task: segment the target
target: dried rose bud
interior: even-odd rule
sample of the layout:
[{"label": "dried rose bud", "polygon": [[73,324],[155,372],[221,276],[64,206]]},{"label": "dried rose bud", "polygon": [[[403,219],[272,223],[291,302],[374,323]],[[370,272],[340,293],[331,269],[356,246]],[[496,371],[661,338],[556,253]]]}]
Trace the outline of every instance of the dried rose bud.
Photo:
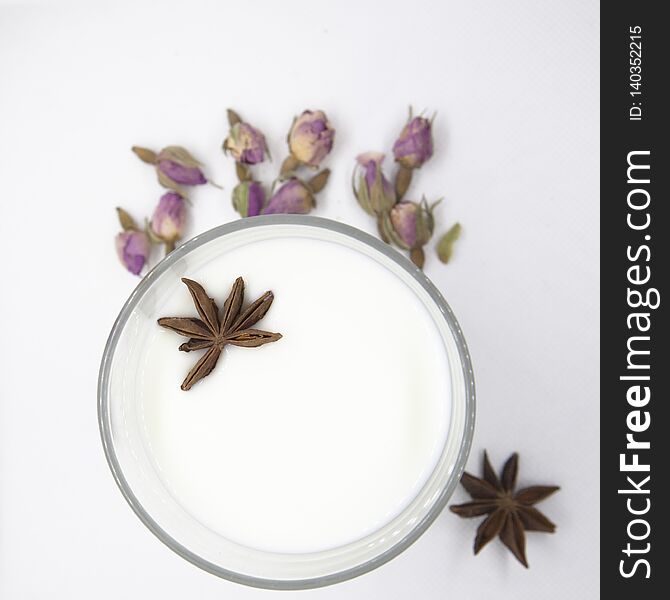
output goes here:
[{"label": "dried rose bud", "polygon": [[270,199],[262,214],[308,214],[315,204],[314,196],[308,187],[300,179],[294,178],[284,183],[273,195]]},{"label": "dried rose bud", "polygon": [[236,211],[243,217],[257,216],[262,212],[265,202],[266,197],[263,187],[259,182],[253,181],[242,181],[233,189],[232,198],[233,205]]},{"label": "dried rose bud", "polygon": [[406,168],[411,169],[415,169],[420,167],[433,155],[432,122],[424,117],[418,116],[410,119],[403,129],[400,135],[394,144],[393,151],[396,161]]},{"label": "dried rose bud", "polygon": [[434,226],[433,208],[439,201],[429,206],[424,198],[420,203],[408,201],[402,201],[396,204],[383,218],[382,227],[384,234],[395,244],[399,247],[410,251],[410,258],[419,268],[423,268],[424,260],[423,246],[427,243],[433,234]]},{"label": "dried rose bud", "polygon": [[434,220],[432,212],[434,205],[429,207],[425,199],[420,203],[405,201],[401,201],[392,208],[389,214],[387,233],[394,243],[400,247],[407,250],[420,247],[426,244],[432,236],[434,228]]},{"label": "dried rose bud", "polygon": [[292,156],[297,162],[313,167],[318,168],[323,159],[328,155],[333,146],[335,131],[331,126],[325,113],[319,110],[315,111],[305,110],[300,116],[295,118],[288,136],[289,149]]},{"label": "dried rose bud", "polygon": [[[208,182],[200,168],[201,164],[196,160],[183,148],[176,146],[169,146],[160,151],[157,157],[157,168],[159,172],[159,182],[161,174],[173,182],[179,185],[200,185]],[[170,187],[168,184],[164,187]]]},{"label": "dried rose bud", "polygon": [[171,191],[164,194],[160,199],[151,219],[150,224],[151,233],[161,241],[172,244],[180,239],[183,234],[183,230],[186,218],[186,207],[185,200],[181,195],[176,192]]},{"label": "dried rose bud", "polygon": [[118,234],[115,241],[117,253],[121,262],[128,271],[135,275],[139,275],[148,260],[151,248],[151,245],[147,235],[144,232],[135,230],[127,230]]},{"label": "dried rose bud", "polygon": [[237,162],[247,165],[253,165],[263,162],[268,151],[266,141],[264,135],[258,130],[246,122],[237,122],[231,125],[228,136],[224,142],[223,146],[224,152],[230,153]]},{"label": "dried rose bud", "polygon": [[357,161],[361,168],[359,175],[358,187],[354,187],[354,192],[360,205],[368,214],[380,216],[389,211],[394,205],[396,200],[393,187],[383,173],[381,166],[384,159],[384,153],[367,152],[358,156]]},{"label": "dried rose bud", "polygon": [[131,149],[142,161],[155,166],[159,182],[163,187],[177,191],[183,194],[182,185],[191,186],[204,184],[208,182],[201,169],[201,164],[185,149],[179,146],[168,146],[157,154],[150,150],[145,148],[135,146]]}]

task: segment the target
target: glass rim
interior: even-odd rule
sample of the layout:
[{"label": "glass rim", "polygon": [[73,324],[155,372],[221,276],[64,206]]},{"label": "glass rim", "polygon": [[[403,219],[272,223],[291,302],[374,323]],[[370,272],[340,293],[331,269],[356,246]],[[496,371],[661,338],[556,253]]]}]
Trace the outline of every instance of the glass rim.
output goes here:
[{"label": "glass rim", "polygon": [[[438,289],[424,273],[402,254],[375,237],[352,226],[326,218],[304,215],[270,215],[245,218],[218,226],[192,238],[168,254],[142,278],[125,303],[115,321],[106,343],[99,372],[97,391],[98,424],[106,460],[116,483],[128,504],[145,526],[162,542],[178,555],[205,571],[233,582],[264,589],[285,590],[296,590],[323,587],[348,580],[373,570],[394,558],[415,542],[429,527],[445,507],[462,476],[472,443],[475,417],[475,391],[473,371],[469,352],[459,324],[452,310]],[[371,247],[400,266],[425,290],[438,307],[448,326],[458,350],[465,389],[465,418],[462,442],[451,473],[431,508],[403,538],[383,552],[351,568],[321,576],[304,579],[268,579],[240,573],[222,567],[197,555],[167,533],[144,508],[125,478],[116,454],[107,416],[109,407],[108,389],[113,355],[128,318],[144,294],[158,278],[183,257],[193,250],[220,237],[246,229],[271,225],[293,225],[324,229],[348,236]]]}]

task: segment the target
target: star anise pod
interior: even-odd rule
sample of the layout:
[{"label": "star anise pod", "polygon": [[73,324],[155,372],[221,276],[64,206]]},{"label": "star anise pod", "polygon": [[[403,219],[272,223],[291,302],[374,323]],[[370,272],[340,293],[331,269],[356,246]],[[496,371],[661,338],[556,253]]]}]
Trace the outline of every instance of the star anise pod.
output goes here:
[{"label": "star anise pod", "polygon": [[551,533],[555,532],[555,525],[545,516],[532,506],[560,489],[556,486],[533,486],[515,491],[518,468],[518,454],[514,453],[505,463],[500,479],[496,474],[490,463],[486,452],[484,452],[483,467],[483,480],[465,472],[460,482],[474,500],[464,504],[450,506],[450,510],[460,516],[466,518],[488,515],[478,528],[474,544],[474,553],[477,554],[484,546],[498,535],[503,543],[525,567],[528,567],[525,551],[525,531],[539,531]]},{"label": "star anise pod", "polygon": [[207,350],[190,371],[181,385],[182,390],[187,391],[196,383],[211,373],[220,357],[223,349],[226,344],[244,347],[257,347],[281,339],[281,334],[251,328],[267,313],[274,299],[273,293],[268,291],[242,311],[244,295],[244,280],[239,276],[235,281],[220,313],[216,304],[199,283],[189,279],[181,278],[189,290],[200,318],[182,317],[166,317],[158,319],[158,324],[190,339],[179,346],[179,350],[186,352],[197,350]]}]

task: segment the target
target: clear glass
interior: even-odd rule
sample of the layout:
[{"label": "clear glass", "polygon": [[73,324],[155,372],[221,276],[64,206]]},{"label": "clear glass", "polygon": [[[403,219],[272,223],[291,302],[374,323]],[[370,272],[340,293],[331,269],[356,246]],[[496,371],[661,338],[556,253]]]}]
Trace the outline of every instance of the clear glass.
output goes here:
[{"label": "clear glass", "polygon": [[[333,584],[365,573],[383,564],[407,548],[427,529],[447,503],[462,474],[472,440],[475,410],[474,378],[469,353],[459,325],[444,298],[426,276],[401,254],[370,235],[338,222],[310,216],[275,215],[243,219],[216,228],[194,238],[172,252],[143,278],[122,309],[109,336],[101,364],[98,389],[98,417],[103,446],[112,473],[123,495],[143,523],[163,542],[178,554],[204,570],[235,582],[270,589],[305,589]],[[440,457],[431,475],[410,504],[390,522],[366,537],[333,549],[309,554],[287,554],[271,553],[240,545],[208,529],[183,509],[164,487],[141,438],[142,416],[131,394],[124,393],[124,388],[133,384],[128,372],[136,359],[138,322],[149,314],[153,316],[154,304],[168,284],[187,270],[189,262],[201,260],[213,251],[212,241],[217,240],[216,253],[258,240],[295,236],[309,239],[326,240],[347,246],[373,259],[401,279],[418,297],[432,316],[446,348],[451,372],[452,395],[449,431]]]}]

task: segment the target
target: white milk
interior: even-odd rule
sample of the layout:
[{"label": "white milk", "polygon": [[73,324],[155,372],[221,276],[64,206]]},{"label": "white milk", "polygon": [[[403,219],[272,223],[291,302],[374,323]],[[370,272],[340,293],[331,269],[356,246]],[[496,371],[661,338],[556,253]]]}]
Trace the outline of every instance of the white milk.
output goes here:
[{"label": "white milk", "polygon": [[[226,347],[214,372],[185,393],[179,384],[201,354],[176,351],[183,338],[173,332],[151,325],[142,352],[138,393],[145,445],[166,487],[181,506],[204,525],[235,542],[262,550],[289,553],[318,551],[346,544],[373,532],[403,510],[427,480],[445,444],[451,409],[448,357],[436,324],[423,304],[406,284],[371,258],[333,242],[296,238],[256,241],[224,253],[203,265],[189,264],[183,275],[200,281],[221,307],[236,276],[245,277],[247,304],[270,288],[276,295],[272,308],[256,327],[282,333],[283,339],[259,348]],[[160,316],[197,316],[187,289],[180,281],[168,299],[161,301]]]}]

